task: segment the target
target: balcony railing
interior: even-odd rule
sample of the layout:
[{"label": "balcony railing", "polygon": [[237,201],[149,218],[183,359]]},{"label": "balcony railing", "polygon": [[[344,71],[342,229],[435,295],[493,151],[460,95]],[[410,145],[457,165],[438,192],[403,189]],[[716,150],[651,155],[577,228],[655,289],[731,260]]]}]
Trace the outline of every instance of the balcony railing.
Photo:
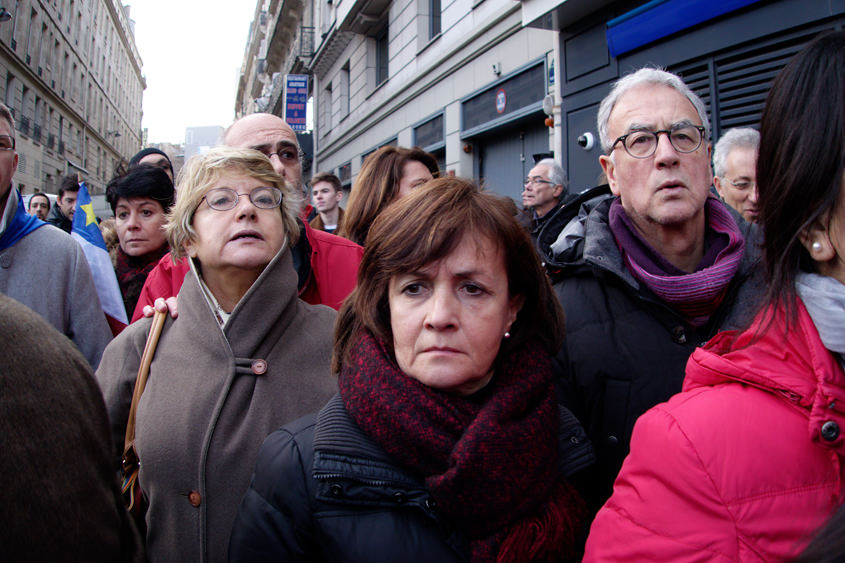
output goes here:
[{"label": "balcony railing", "polygon": [[18,122],[18,128],[21,133],[28,135],[30,130],[30,120],[27,116],[22,116]]},{"label": "balcony railing", "polygon": [[58,143],[58,153],[59,155],[63,155],[65,151],[65,146],[64,142],[60,140]]},{"label": "balcony railing", "polygon": [[32,137],[34,141],[39,142],[41,141],[41,136],[42,132],[41,125],[37,124],[34,124]]}]

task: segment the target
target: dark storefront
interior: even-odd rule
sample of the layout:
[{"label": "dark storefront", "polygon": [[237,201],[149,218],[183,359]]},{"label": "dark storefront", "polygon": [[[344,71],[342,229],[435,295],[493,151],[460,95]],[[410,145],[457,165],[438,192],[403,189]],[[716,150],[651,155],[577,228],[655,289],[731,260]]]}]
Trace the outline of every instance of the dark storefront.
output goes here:
[{"label": "dark storefront", "polygon": [[[757,126],[768,89],[774,77],[790,58],[820,32],[841,28],[845,22],[845,0],[781,0],[777,1],[729,0],[704,2],[700,0],[668,0],[647,2],[616,2],[574,21],[565,22],[560,29],[563,163],[569,172],[574,188],[579,190],[595,185],[600,171],[598,160],[600,153],[595,121],[598,105],[616,79],[634,69],[647,65],[661,66],[679,74],[707,104],[715,141],[728,127]],[[589,150],[578,144],[579,137],[586,139],[587,132],[597,139]],[[530,24],[540,26],[556,19],[548,16]]]}]

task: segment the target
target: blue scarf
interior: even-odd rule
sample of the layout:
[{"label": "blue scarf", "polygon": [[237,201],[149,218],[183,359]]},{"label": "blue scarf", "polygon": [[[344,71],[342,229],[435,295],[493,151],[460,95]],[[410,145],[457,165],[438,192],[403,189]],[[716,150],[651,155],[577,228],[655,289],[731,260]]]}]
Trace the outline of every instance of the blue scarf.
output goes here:
[{"label": "blue scarf", "polygon": [[17,208],[13,217],[0,237],[0,251],[4,250],[11,247],[24,237],[39,228],[48,224],[36,217],[26,213],[23,202],[23,199],[16,187],[14,193],[9,192],[9,198],[17,197]]}]

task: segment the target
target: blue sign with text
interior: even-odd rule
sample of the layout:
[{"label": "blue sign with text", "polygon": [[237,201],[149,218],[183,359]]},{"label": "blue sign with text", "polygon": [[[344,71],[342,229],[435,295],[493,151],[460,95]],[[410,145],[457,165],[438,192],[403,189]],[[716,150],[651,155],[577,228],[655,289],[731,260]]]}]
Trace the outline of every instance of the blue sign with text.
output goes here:
[{"label": "blue sign with text", "polygon": [[285,90],[285,120],[291,127],[295,131],[299,132],[306,131],[306,110],[308,91],[308,75],[286,75]]}]

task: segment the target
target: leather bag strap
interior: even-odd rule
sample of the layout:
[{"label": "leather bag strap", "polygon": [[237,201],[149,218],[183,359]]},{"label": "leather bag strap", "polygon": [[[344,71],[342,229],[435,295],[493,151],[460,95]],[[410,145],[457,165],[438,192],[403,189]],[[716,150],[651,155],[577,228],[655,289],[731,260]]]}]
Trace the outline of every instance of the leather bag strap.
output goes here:
[{"label": "leather bag strap", "polygon": [[136,416],[137,406],[145,388],[151,363],[167,316],[167,312],[155,311],[149,334],[145,346],[141,359],[134,390],[127,424],[125,437],[124,450],[133,444],[135,438]]}]

